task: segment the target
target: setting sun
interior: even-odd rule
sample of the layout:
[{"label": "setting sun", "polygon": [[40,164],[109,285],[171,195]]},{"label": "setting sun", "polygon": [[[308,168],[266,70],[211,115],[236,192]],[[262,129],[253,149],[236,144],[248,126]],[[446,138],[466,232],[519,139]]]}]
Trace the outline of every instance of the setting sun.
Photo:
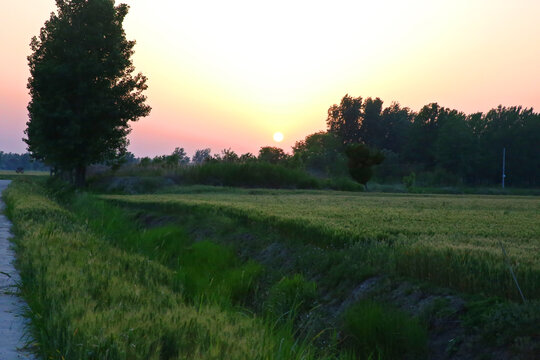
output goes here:
[{"label": "setting sun", "polygon": [[278,142],[282,142],[284,138],[284,136],[281,132],[277,132],[275,133],[274,133],[273,137],[274,141]]}]

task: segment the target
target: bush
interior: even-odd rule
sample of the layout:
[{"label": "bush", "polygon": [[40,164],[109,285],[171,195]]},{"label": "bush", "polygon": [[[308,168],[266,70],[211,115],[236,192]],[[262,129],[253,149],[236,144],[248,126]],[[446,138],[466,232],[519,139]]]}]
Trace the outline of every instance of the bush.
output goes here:
[{"label": "bush", "polygon": [[365,190],[365,186],[353,180],[349,177],[341,177],[329,179],[324,182],[324,186],[334,190],[347,191],[352,191],[357,192]]},{"label": "bush", "polygon": [[245,300],[263,269],[261,265],[251,261],[241,265],[232,250],[209,241],[202,241],[196,243],[180,252],[178,262],[180,266],[177,274],[184,284],[184,294],[194,300],[203,299],[221,303],[237,303]]},{"label": "bush", "polygon": [[298,169],[292,169],[279,165],[263,162],[252,161],[244,163],[208,162],[201,165],[188,167],[184,168],[179,174],[179,182],[187,184],[200,184],[224,186],[237,186],[258,187],[281,188],[320,188],[320,184],[317,179]]},{"label": "bush", "polygon": [[271,287],[265,306],[268,315],[274,318],[279,319],[279,321],[294,320],[297,315],[308,310],[312,307],[317,294],[316,283],[307,281],[300,274],[296,274],[292,277],[284,277]]},{"label": "bush", "polygon": [[427,348],[427,331],[418,321],[402,311],[368,300],[364,300],[352,306],[344,315],[343,321],[345,338],[345,343],[358,356],[365,357],[374,356],[381,359],[417,359],[425,356]]},{"label": "bush", "polygon": [[415,185],[416,183],[416,174],[413,172],[411,172],[408,176],[404,176],[403,179],[403,183],[409,192],[410,192]]}]

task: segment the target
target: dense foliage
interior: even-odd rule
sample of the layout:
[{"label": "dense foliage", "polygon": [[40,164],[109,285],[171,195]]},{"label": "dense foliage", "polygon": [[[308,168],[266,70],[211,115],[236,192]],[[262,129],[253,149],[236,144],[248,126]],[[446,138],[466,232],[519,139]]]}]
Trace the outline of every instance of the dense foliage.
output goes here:
[{"label": "dense foliage", "polygon": [[394,103],[383,109],[383,102],[378,98],[356,98],[346,95],[339,105],[330,106],[327,122],[329,132],[335,134],[345,143],[362,143],[385,152],[386,161],[378,170],[378,180],[398,180],[412,172],[417,172],[419,179],[428,185],[485,184],[496,184],[501,182],[503,149],[506,148],[507,160],[507,184],[515,186],[540,186],[540,148],[537,143],[540,133],[540,114],[530,109],[519,107],[504,107],[500,106],[485,113],[466,114],[457,110],[446,108],[434,103],[425,106],[417,113]]},{"label": "dense foliage", "polygon": [[346,148],[345,152],[348,158],[348,166],[351,176],[359,183],[366,185],[373,175],[373,166],[380,164],[384,161],[384,156],[380,151],[371,149],[363,144],[349,144]]},{"label": "dense foliage", "polygon": [[32,55],[28,57],[31,75],[28,85],[31,97],[28,107],[30,117],[26,129],[28,149],[34,157],[59,170],[75,172],[77,185],[84,185],[86,166],[117,157],[125,152],[128,141],[125,137],[130,133],[129,121],[134,121],[150,113],[150,107],[145,104],[146,97],[141,93],[147,88],[146,79],[142,74],[133,75],[134,67],[131,59],[135,42],[127,40],[122,25],[129,8],[124,4],[115,6],[113,0],[57,0],[58,12],[52,14],[41,30],[39,37],[34,37],[31,43]]}]

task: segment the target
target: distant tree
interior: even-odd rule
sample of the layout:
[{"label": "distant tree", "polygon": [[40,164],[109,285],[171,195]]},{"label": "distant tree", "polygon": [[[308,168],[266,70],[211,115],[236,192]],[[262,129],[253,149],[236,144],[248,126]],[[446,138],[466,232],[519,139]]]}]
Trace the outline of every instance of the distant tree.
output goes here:
[{"label": "distant tree", "polygon": [[185,149],[177,147],[171,154],[172,155],[167,155],[157,156],[153,159],[152,163],[156,165],[161,166],[168,168],[171,168],[183,165],[189,164],[190,158],[186,154]]},{"label": "distant tree", "polygon": [[380,151],[372,149],[363,144],[349,144],[345,151],[348,158],[348,166],[351,176],[358,182],[366,186],[368,181],[370,180],[373,175],[373,166],[380,164],[384,161],[384,156]]},{"label": "distant tree", "polygon": [[77,186],[84,186],[87,165],[112,159],[125,152],[128,142],[126,137],[130,131],[129,121],[134,121],[149,114],[151,108],[145,104],[146,98],[142,93],[147,88],[146,79],[142,74],[133,75],[135,69],[131,59],[135,42],[127,40],[123,28],[123,22],[129,10],[126,4],[115,6],[113,0],[57,0],[57,14],[53,13],[42,29],[39,37],[34,37],[31,43],[32,55],[28,57],[31,75],[28,85],[31,97],[25,140],[33,157],[64,171],[75,172],[75,182]]},{"label": "distant tree", "polygon": [[244,163],[246,162],[253,161],[257,159],[257,157],[251,153],[247,152],[249,153],[242,154],[239,159],[239,161]]},{"label": "distant tree", "polygon": [[347,172],[346,159],[344,152],[344,147],[340,138],[333,133],[323,132],[318,132],[307,136],[304,140],[296,142],[293,148],[293,157],[299,160],[302,165],[309,171],[329,176],[337,176],[342,175]]},{"label": "distant tree", "polygon": [[276,147],[271,147],[267,146],[269,147],[261,147],[259,151],[259,153],[258,160],[268,162],[273,164],[277,164],[287,159],[287,155],[283,150],[283,149]]},{"label": "distant tree", "polygon": [[227,162],[238,162],[239,160],[239,156],[230,148],[226,149],[223,149],[221,152],[221,160]]},{"label": "distant tree", "polygon": [[29,153],[20,154],[14,153],[5,153],[0,150],[0,170],[15,170],[18,168],[22,168],[26,170],[49,171],[49,167],[39,161],[34,160]]},{"label": "distant tree", "polygon": [[428,168],[432,168],[436,165],[435,150],[435,144],[438,130],[449,110],[442,107],[436,103],[432,103],[423,107],[413,119],[408,135],[408,139],[405,150],[407,160],[417,163],[423,164]]},{"label": "distant tree", "polygon": [[399,103],[395,102],[390,105],[391,106],[385,108],[382,113],[381,118],[383,134],[383,140],[379,147],[381,149],[386,149],[398,154],[402,152],[403,148],[407,141],[407,136],[414,114],[409,108],[402,108]]},{"label": "distant tree", "polygon": [[362,109],[362,97],[354,98],[346,94],[342,99],[339,105],[334,104],[328,109],[327,126],[328,132],[336,134],[340,138],[344,144],[352,143],[356,143],[360,141],[360,132]]},{"label": "distant tree", "polygon": [[152,160],[148,157],[142,157],[139,162],[139,166],[144,167],[149,167],[152,162]]},{"label": "distant tree", "polygon": [[435,161],[438,166],[459,177],[465,178],[470,174],[473,165],[474,137],[471,127],[466,123],[466,114],[455,112],[449,112],[444,121],[439,128],[437,134],[434,146]]},{"label": "distant tree", "polygon": [[211,158],[211,149],[209,148],[204,148],[206,149],[202,149],[196,150],[196,151],[192,159],[192,162],[196,164],[201,164],[205,162],[206,160]]},{"label": "distant tree", "polygon": [[511,107],[500,106],[485,113],[483,122],[484,126],[479,141],[479,147],[482,151],[479,169],[482,173],[482,177],[493,183],[500,183],[502,156],[503,148],[506,148],[507,184],[520,184],[530,186],[538,185],[540,181],[540,147],[537,142],[540,137],[540,114],[534,113],[533,109],[522,108],[521,106]]},{"label": "distant tree", "polygon": [[362,108],[363,110],[361,114],[361,125],[359,131],[359,135],[360,141],[371,147],[381,149],[384,145],[384,132],[385,132],[382,121],[382,111],[383,101],[379,98],[373,99],[368,97],[364,102]]},{"label": "distant tree", "polygon": [[175,158],[177,166],[178,165],[185,165],[189,164],[190,160],[185,151],[184,148],[176,147],[172,154]]},{"label": "distant tree", "polygon": [[105,161],[105,165],[106,165],[110,166],[113,171],[117,170],[122,166],[128,164],[136,163],[137,161],[135,158],[134,154],[128,151],[121,151],[115,158]]}]

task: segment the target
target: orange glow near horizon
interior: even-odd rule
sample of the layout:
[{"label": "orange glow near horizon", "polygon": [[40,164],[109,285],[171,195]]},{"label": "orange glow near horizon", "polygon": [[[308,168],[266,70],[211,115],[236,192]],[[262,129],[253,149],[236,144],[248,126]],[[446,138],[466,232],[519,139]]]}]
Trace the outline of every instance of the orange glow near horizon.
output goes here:
[{"label": "orange glow near horizon", "polygon": [[[239,153],[250,152],[256,154],[261,146],[273,146],[272,135],[278,130],[288,136],[280,144],[288,153],[293,144],[308,134],[325,129],[326,109],[346,95],[380,97],[388,105],[394,100],[415,110],[431,102],[467,112],[485,111],[498,105],[521,105],[540,109],[540,26],[536,18],[540,12],[540,2],[533,0],[488,0],[440,2],[431,0],[341,1],[328,3],[299,0],[255,2],[246,0],[195,2],[125,0],[131,7],[125,23],[126,36],[137,41],[134,59],[136,69],[149,77],[148,103],[153,109],[151,115],[133,124],[130,149],[138,156],[151,156],[173,152],[175,147],[184,147],[189,154],[200,148],[210,147],[214,153],[229,147]],[[55,8],[55,0],[28,0],[0,4],[0,46],[2,50],[0,73],[0,151],[24,152],[25,145],[21,140],[27,119],[26,111],[29,43]]]}]

